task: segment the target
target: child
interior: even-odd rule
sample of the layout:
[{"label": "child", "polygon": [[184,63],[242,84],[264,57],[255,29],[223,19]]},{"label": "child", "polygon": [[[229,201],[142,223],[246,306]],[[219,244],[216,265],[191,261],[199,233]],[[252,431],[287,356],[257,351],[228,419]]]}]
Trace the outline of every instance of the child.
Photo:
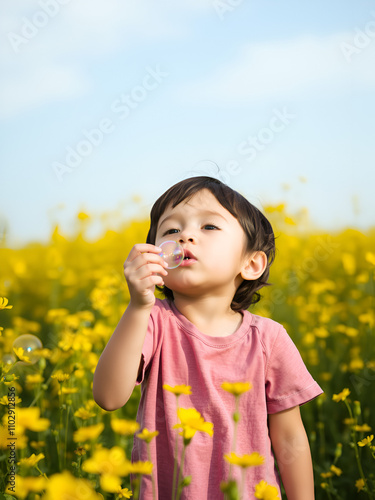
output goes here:
[{"label": "child", "polygon": [[[156,201],[151,212],[151,223],[146,244],[135,244],[124,264],[124,271],[131,297],[129,304],[100,358],[94,375],[93,394],[96,402],[104,409],[110,411],[120,408],[127,402],[135,385],[142,383],[142,393],[137,418],[142,428],[160,432],[150,445],[156,486],[156,499],[168,500],[172,497],[175,440],[178,431],[172,428],[178,422],[175,395],[163,389],[163,385],[175,386],[184,384],[190,386],[192,394],[181,394],[178,405],[183,408],[195,408],[207,422],[213,423],[213,437],[197,431],[186,451],[183,476],[192,475],[191,484],[183,489],[181,499],[216,500],[224,498],[219,484],[228,478],[230,466],[222,455],[232,452],[234,396],[220,388],[224,382],[250,382],[253,388],[240,396],[236,452],[240,456],[257,452],[264,457],[264,464],[246,469],[245,499],[254,499],[255,485],[262,480],[277,487],[281,499],[278,474],[274,462],[276,458],[288,500],[312,500],[314,496],[313,475],[309,445],[298,407],[323,392],[308,372],[294,344],[282,326],[275,321],[252,314],[246,309],[261,298],[257,290],[266,285],[275,250],[272,227],[263,214],[240,194],[218,180],[208,177],[194,177],[180,182],[173,186]],[[159,245],[166,240],[177,240],[185,250],[185,259],[179,267],[167,270]],[[146,443],[135,437],[132,460],[148,460]],[[151,477],[142,476],[140,499],[153,499]],[[154,286],[162,287],[166,300],[155,299]],[[239,466],[231,466],[232,475],[240,480]]]}]

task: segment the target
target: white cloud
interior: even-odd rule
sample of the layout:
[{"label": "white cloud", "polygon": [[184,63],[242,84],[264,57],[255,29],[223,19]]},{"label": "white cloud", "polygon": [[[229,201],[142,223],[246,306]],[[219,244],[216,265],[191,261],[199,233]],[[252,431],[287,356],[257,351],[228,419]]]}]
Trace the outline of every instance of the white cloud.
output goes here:
[{"label": "white cloud", "polygon": [[[72,0],[64,4],[56,0],[19,0],[4,7],[0,23],[3,42],[0,46],[0,56],[3,78],[0,83],[0,114],[3,118],[18,114],[24,110],[48,102],[82,95],[90,86],[88,77],[83,74],[90,59],[99,60],[115,52],[120,52],[125,55],[139,43],[150,43],[155,40],[180,38],[188,35],[186,16],[189,11],[192,15],[211,5],[210,0],[184,0],[177,5],[173,0],[166,0],[162,3],[156,3],[152,0],[105,0]],[[33,31],[33,26],[48,16],[45,24]],[[54,10],[43,9],[47,4],[54,5]],[[79,67],[81,60],[86,61]]]},{"label": "white cloud", "polygon": [[0,117],[4,119],[18,114],[24,111],[52,101],[69,99],[84,94],[90,85],[86,79],[79,70],[75,70],[71,67],[50,64],[47,66],[40,66],[36,72],[35,66],[32,71],[25,71],[28,75],[26,81],[22,74],[19,76],[9,76],[1,82],[0,89]]},{"label": "white cloud", "polygon": [[205,9],[212,7],[211,0],[183,0],[177,3],[173,0],[165,0],[157,3],[153,0],[108,0],[104,2],[100,0],[72,0],[60,5],[59,0],[19,0],[16,5],[7,6],[0,22],[1,30],[6,38],[9,31],[21,35],[26,20],[33,22],[38,13],[44,13],[47,5],[55,5],[53,14],[48,15],[49,19],[45,26],[40,29],[38,35],[30,41],[30,49],[34,52],[37,45],[36,41],[42,39],[44,44],[44,54],[52,51],[54,55],[76,53],[98,55],[121,49],[121,45],[125,43],[125,49],[133,49],[135,43],[140,40],[143,42],[154,39],[180,38],[188,33],[186,26],[187,15],[192,15]]},{"label": "white cloud", "polygon": [[186,85],[179,90],[176,97],[190,103],[198,104],[207,103],[218,105],[235,105],[267,99],[297,99],[307,92],[315,91],[348,92],[353,84],[371,88],[375,83],[375,73],[369,70],[372,66],[375,49],[375,41],[360,53],[353,56],[351,64],[345,59],[341,49],[343,41],[350,42],[350,34],[340,34],[325,37],[306,36],[292,40],[273,42],[249,43],[243,46],[233,61],[226,62],[214,72],[202,79]]}]

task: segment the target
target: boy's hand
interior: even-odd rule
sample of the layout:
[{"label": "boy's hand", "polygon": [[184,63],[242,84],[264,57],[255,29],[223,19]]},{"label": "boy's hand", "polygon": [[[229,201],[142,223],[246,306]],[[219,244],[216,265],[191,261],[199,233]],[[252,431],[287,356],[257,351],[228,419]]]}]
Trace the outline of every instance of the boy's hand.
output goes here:
[{"label": "boy's hand", "polygon": [[160,255],[162,249],[151,244],[136,244],[130,252],[124,264],[124,275],[128,285],[132,304],[139,307],[149,306],[152,307],[155,302],[154,290],[156,285],[164,285],[163,277],[169,273],[166,270],[167,264]]}]

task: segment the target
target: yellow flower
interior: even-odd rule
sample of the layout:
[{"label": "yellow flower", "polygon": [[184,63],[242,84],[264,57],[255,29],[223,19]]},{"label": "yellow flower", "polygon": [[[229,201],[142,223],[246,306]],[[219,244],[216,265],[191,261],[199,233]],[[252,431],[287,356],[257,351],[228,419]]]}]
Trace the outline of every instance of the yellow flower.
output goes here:
[{"label": "yellow flower", "polygon": [[327,478],[333,477],[333,472],[331,471],[329,472],[323,472],[320,474],[322,478],[326,479]]},{"label": "yellow flower", "polygon": [[83,442],[85,441],[97,439],[98,437],[102,432],[104,428],[104,424],[102,423],[98,423],[100,424],[84,427],[82,427],[73,433],[73,440],[76,442]]},{"label": "yellow flower", "polygon": [[30,457],[26,458],[22,458],[18,463],[17,461],[17,465],[32,467],[45,457],[46,456],[42,453],[38,454],[37,456],[33,453]]},{"label": "yellow flower", "polygon": [[278,212],[282,213],[285,209],[285,205],[283,202],[282,204],[276,205],[269,205],[264,207],[264,210],[267,212],[271,213]]},{"label": "yellow flower", "polygon": [[90,340],[84,335],[80,333],[74,332],[75,333],[69,332],[65,332],[64,338],[58,342],[58,346],[64,351],[68,351],[72,349],[79,352],[90,352],[92,349],[92,344]]},{"label": "yellow flower", "polygon": [[39,449],[42,448],[46,446],[46,442],[44,441],[30,441],[30,446],[35,449]]},{"label": "yellow flower", "polygon": [[85,408],[80,408],[74,413],[74,417],[75,416],[82,419],[82,420],[86,420],[95,416],[95,413],[90,411]]},{"label": "yellow flower", "polygon": [[107,476],[110,476],[105,478],[106,484],[113,484],[112,480],[114,477],[119,478],[128,475],[131,471],[131,462],[127,460],[123,448],[116,446],[110,449],[102,448],[95,451],[92,457],[86,460],[82,464],[82,468],[85,472]]},{"label": "yellow flower", "polygon": [[13,308],[13,306],[11,305],[7,305],[8,303],[8,299],[4,297],[0,297],[0,310],[9,309]]},{"label": "yellow flower", "polygon": [[356,269],[356,261],[353,255],[348,253],[343,253],[341,257],[343,265],[345,271],[348,275],[352,275],[355,273]]},{"label": "yellow flower", "polygon": [[123,488],[123,490],[120,486],[120,488],[115,491],[115,492],[119,497],[120,498],[130,499],[133,494],[132,491],[127,488]]},{"label": "yellow flower", "polygon": [[357,442],[358,446],[363,447],[370,444],[374,438],[374,435],[370,435],[360,441]]},{"label": "yellow flower", "polygon": [[63,370],[58,370],[53,374],[50,376],[52,377],[50,378],[55,379],[59,382],[64,382],[64,381],[69,379],[70,375],[69,374],[62,371]]},{"label": "yellow flower", "polygon": [[354,418],[345,418],[343,421],[344,424],[347,425],[355,425],[356,423],[356,419]]},{"label": "yellow flower", "polygon": [[354,425],[353,429],[358,432],[367,432],[371,431],[371,427],[367,424],[365,423],[361,425]]},{"label": "yellow flower", "polygon": [[90,399],[85,401],[85,409],[89,411],[94,409],[98,407],[96,403],[93,399]]},{"label": "yellow flower", "polygon": [[[47,483],[47,479],[41,476],[37,477],[22,477],[16,474],[15,479],[17,498],[23,499],[27,498],[30,492],[40,492],[46,487]],[[14,489],[12,490],[8,489],[11,487],[9,483],[5,491],[8,495],[14,495]]]},{"label": "yellow flower", "polygon": [[334,465],[331,465],[330,469],[335,475],[340,476],[342,474],[342,470]]},{"label": "yellow flower", "polygon": [[85,370],[83,369],[78,369],[74,371],[74,376],[79,379],[82,379],[85,375]]},{"label": "yellow flower", "polygon": [[296,225],[296,223],[291,217],[287,216],[285,216],[284,221],[286,223],[290,225]]},{"label": "yellow flower", "polygon": [[260,500],[280,500],[280,498],[278,494],[278,491],[276,487],[268,484],[268,483],[263,480],[256,485],[255,490],[255,498],[256,498]]},{"label": "yellow flower", "polygon": [[32,374],[26,375],[26,385],[33,387],[34,386],[43,382],[44,380],[44,379],[41,374],[37,373],[38,374]]},{"label": "yellow flower", "polygon": [[190,395],[192,394],[191,390],[191,386],[183,385],[169,386],[171,385],[164,384],[162,388],[170,392],[171,392],[177,396],[179,396],[183,394],[186,395]]},{"label": "yellow flower", "polygon": [[148,461],[142,462],[143,461],[139,461],[131,464],[131,472],[132,474],[151,475],[152,473],[153,465],[152,463]]},{"label": "yellow flower", "polygon": [[364,365],[364,363],[362,359],[360,358],[354,358],[356,359],[352,359],[349,364],[349,369],[350,371],[354,371],[363,369]]},{"label": "yellow flower", "polygon": [[114,432],[121,435],[132,435],[136,433],[138,431],[140,426],[138,422],[131,420],[119,419],[115,419],[115,418],[111,420],[111,426]]},{"label": "yellow flower", "polygon": [[121,489],[121,480],[119,476],[111,474],[102,474],[100,478],[100,485],[101,489],[107,492],[114,493]]},{"label": "yellow flower", "polygon": [[264,462],[264,457],[257,452],[253,452],[251,455],[245,454],[241,456],[236,455],[233,451],[230,455],[224,455],[224,457],[229,464],[237,465],[243,468],[262,465]]},{"label": "yellow flower", "polygon": [[84,479],[78,479],[65,469],[62,473],[53,474],[46,483],[46,493],[43,495],[42,500],[65,500],[69,497],[69,500],[101,500],[103,499],[102,495],[96,493],[88,480]]},{"label": "yellow flower", "polygon": [[87,310],[83,310],[78,312],[77,315],[82,321],[92,323],[95,321],[95,316],[92,311]]},{"label": "yellow flower", "polygon": [[[9,396],[5,395],[0,398],[0,404],[7,406],[9,403],[8,397]],[[15,404],[20,404],[18,403],[22,402],[22,399],[17,396],[15,398]]]},{"label": "yellow flower", "polygon": [[81,390],[77,387],[63,387],[63,385],[60,389],[59,394],[74,394],[79,392]]},{"label": "yellow flower", "polygon": [[329,333],[327,329],[323,327],[318,327],[313,330],[314,335],[318,338],[325,338],[329,337]]},{"label": "yellow flower", "polygon": [[56,309],[51,309],[49,310],[45,319],[47,323],[52,323],[61,319],[69,314],[69,310],[64,308],[60,308]]},{"label": "yellow flower", "polygon": [[41,432],[47,430],[50,425],[50,420],[45,418],[40,418],[40,409],[35,407],[28,408],[18,408],[16,411],[16,424],[19,428],[19,432],[24,433],[24,430],[27,429],[37,432]]},{"label": "yellow flower", "polygon": [[370,312],[364,313],[359,315],[358,318],[361,323],[368,323],[371,328],[375,325],[375,316],[373,312],[371,310]]},{"label": "yellow flower", "polygon": [[150,443],[152,439],[158,435],[160,433],[157,431],[151,432],[146,428],[144,428],[141,433],[139,433],[135,436],[137,437],[142,440],[143,440],[148,443]]},{"label": "yellow flower", "polygon": [[370,252],[366,252],[365,257],[366,261],[375,266],[375,253]]},{"label": "yellow flower", "polygon": [[332,373],[328,372],[323,372],[320,374],[321,380],[326,381],[330,381],[332,378]]},{"label": "yellow flower", "polygon": [[343,401],[345,400],[350,393],[350,391],[348,388],[344,388],[339,394],[335,394],[332,396],[332,400],[336,402]]},{"label": "yellow flower", "polygon": [[196,409],[192,408],[189,409],[179,408],[177,413],[181,423],[176,425],[172,428],[182,428],[182,432],[180,433],[184,438],[186,440],[190,440],[194,436],[197,431],[204,432],[213,437],[213,424],[209,422],[205,422],[203,417],[201,415]]},{"label": "yellow flower", "polygon": [[91,217],[90,216],[84,212],[80,212],[77,214],[77,218],[82,221],[87,219]]},{"label": "yellow flower", "polygon": [[225,391],[229,392],[235,396],[238,396],[248,391],[252,388],[252,384],[248,382],[238,382],[232,383],[228,382],[224,382],[221,386]]},{"label": "yellow flower", "polygon": [[27,363],[31,363],[31,362],[30,358],[26,355],[23,353],[25,352],[23,348],[22,347],[14,348],[13,346],[13,350],[16,355],[20,360],[25,362]]},{"label": "yellow flower", "polygon": [[362,479],[358,479],[355,483],[356,489],[357,487],[357,492],[358,492],[364,489],[365,483],[363,479],[361,478]]}]

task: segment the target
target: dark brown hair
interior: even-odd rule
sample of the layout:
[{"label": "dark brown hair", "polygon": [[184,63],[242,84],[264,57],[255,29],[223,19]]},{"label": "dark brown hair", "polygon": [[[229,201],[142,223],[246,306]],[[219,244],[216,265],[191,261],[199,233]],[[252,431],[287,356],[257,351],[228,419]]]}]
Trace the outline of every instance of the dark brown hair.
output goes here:
[{"label": "dark brown hair", "polygon": [[[206,189],[212,193],[221,205],[237,219],[247,237],[247,246],[246,251],[263,251],[267,257],[267,267],[261,276],[255,280],[244,280],[237,289],[231,304],[232,310],[237,311],[248,308],[252,304],[257,303],[261,297],[258,290],[267,285],[267,281],[269,277],[269,268],[275,258],[275,240],[272,226],[266,217],[254,206],[239,193],[217,179],[205,176],[198,176],[181,181],[170,188],[161,196],[157,200],[152,207],[150,215],[150,227],[147,237],[147,243],[155,244],[158,221],[169,205],[173,208],[185,200],[190,198],[199,191]],[[167,299],[173,300],[173,291],[165,287],[156,287],[162,291]]]}]

